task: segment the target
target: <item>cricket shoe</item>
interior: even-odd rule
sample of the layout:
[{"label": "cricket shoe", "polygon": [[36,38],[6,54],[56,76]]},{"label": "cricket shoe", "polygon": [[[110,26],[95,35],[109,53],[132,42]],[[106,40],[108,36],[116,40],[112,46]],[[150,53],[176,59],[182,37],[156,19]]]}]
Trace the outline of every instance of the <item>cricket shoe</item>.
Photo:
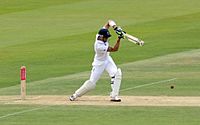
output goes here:
[{"label": "cricket shoe", "polygon": [[116,96],[114,97],[112,97],[110,101],[115,102],[121,102],[121,99]]},{"label": "cricket shoe", "polygon": [[74,100],[78,97],[74,94],[70,96],[69,99],[71,101],[76,101]]}]

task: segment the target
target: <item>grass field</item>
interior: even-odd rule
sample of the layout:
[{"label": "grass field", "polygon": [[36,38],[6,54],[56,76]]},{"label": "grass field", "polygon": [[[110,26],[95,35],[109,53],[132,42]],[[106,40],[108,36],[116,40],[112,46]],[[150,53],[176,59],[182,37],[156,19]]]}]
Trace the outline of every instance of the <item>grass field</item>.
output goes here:
[{"label": "grass field", "polygon": [[190,124],[194,125],[198,125],[200,121],[199,118],[199,108],[194,107],[190,108],[180,107],[164,107],[160,108],[156,107],[99,107],[77,106],[67,106],[69,107],[64,106],[42,107],[34,106],[36,107],[30,106],[1,106],[1,114],[3,112],[8,114],[13,112],[20,111],[27,111],[31,109],[35,109],[36,110],[31,112],[27,112],[24,114],[20,114],[16,116],[12,116],[5,118],[0,119],[2,125],[14,124],[15,125],[26,125],[27,123],[31,125],[41,125],[45,124],[52,125],[58,124],[77,125],[83,124],[82,125],[92,124],[96,125],[105,124],[105,125],[110,124],[119,125],[123,124],[130,125],[136,124],[145,125],[149,124],[154,125],[186,125]]},{"label": "grass field", "polygon": [[[95,35],[108,19],[113,19],[125,30],[129,33],[142,38],[145,42],[145,47],[140,47],[132,44],[125,40],[122,42],[119,52],[111,54],[116,63],[122,70],[123,74],[123,78],[121,95],[134,96],[200,96],[200,46],[199,42],[200,36],[200,2],[197,0],[156,0],[152,1],[144,0],[128,0],[120,1],[112,0],[108,1],[104,0],[100,1],[94,0],[56,0],[9,0],[5,1],[0,1],[0,95],[19,95],[20,91],[19,86],[19,70],[22,65],[27,66],[27,95],[69,95],[75,91],[89,76],[94,55],[93,46]],[[198,125],[200,121],[200,107],[156,107],[112,106],[55,106],[33,105],[13,105],[3,104],[0,99],[0,125],[23,125],[27,124],[38,125],[42,124],[67,125],[91,124],[98,125],[114,125],[123,124],[130,125],[134,124],[147,125]],[[98,82],[96,89],[87,95],[108,95],[110,90],[110,77],[105,73]],[[111,29],[112,37],[109,44],[113,45],[117,37],[115,33]],[[161,82],[159,81],[174,79],[168,82]],[[156,83],[160,83],[147,86],[142,86],[147,84]],[[170,85],[174,85],[175,89],[170,89]]]}]

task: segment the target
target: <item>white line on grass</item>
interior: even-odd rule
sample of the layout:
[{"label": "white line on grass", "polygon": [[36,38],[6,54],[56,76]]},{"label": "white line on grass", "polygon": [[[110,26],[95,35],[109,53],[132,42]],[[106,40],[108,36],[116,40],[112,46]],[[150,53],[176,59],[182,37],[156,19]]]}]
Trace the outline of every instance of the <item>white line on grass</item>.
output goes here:
[{"label": "white line on grass", "polygon": [[143,87],[148,86],[154,85],[157,84],[164,83],[176,80],[178,78],[171,78],[173,79],[169,79],[155,82],[145,84],[136,86],[134,87],[123,89],[119,92],[126,91],[134,89]]},{"label": "white line on grass", "polygon": [[26,110],[22,110],[22,111],[12,113],[2,116],[0,116],[0,119],[6,118],[11,116],[15,116],[21,114],[34,111],[39,110],[50,106],[46,106],[44,107],[40,107]]}]

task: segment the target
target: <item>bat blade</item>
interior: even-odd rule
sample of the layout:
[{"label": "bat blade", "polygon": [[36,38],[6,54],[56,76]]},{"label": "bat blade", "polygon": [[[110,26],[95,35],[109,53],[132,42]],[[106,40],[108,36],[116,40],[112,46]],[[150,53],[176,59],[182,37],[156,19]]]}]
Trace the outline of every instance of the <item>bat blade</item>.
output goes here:
[{"label": "bat blade", "polygon": [[125,36],[128,41],[129,39],[129,41],[134,43],[137,44],[139,40],[139,39],[135,37],[128,34],[123,35]]},{"label": "bat blade", "polygon": [[139,39],[138,38],[126,33],[124,33],[125,38],[129,41],[138,45],[143,46],[144,45],[144,41],[143,41]]}]

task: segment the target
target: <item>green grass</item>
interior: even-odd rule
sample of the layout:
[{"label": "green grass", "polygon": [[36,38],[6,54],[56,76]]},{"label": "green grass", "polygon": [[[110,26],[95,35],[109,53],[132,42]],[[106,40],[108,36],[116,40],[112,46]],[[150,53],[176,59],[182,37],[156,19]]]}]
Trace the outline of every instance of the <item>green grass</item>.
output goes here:
[{"label": "green grass", "polygon": [[[41,109],[12,116],[0,119],[2,125],[26,125],[27,123],[31,125],[36,125],[34,124],[41,125],[45,124],[48,125],[53,125],[57,124],[62,125],[81,125],[79,124],[86,125],[90,124],[99,125],[119,125],[123,124],[130,125],[136,124],[145,125],[161,125],[159,124],[166,125],[198,125],[200,121],[199,117],[200,113],[200,109],[196,107],[184,108],[186,107],[163,107],[159,108],[155,107],[108,107],[80,106],[82,107],[76,106],[54,106],[52,107],[45,107]],[[9,110],[7,106],[1,106],[0,111],[0,116],[4,115],[9,114],[16,112],[24,111],[36,108],[39,106],[29,107],[31,106],[9,106]]]},{"label": "green grass", "polygon": [[[104,1],[68,1],[60,0],[56,2],[50,1],[31,1],[16,0],[11,2],[1,2],[2,9],[1,7],[0,24],[1,29],[0,32],[0,70],[0,88],[19,84],[19,70],[21,65],[26,65],[28,72],[28,82],[80,72],[90,70],[91,64],[93,57],[93,44],[95,35],[98,30],[108,19],[112,18],[128,32],[144,39],[146,43],[146,46],[142,48],[135,46],[127,42],[122,43],[121,49],[118,53],[112,54],[117,64],[120,64],[140,60],[177,52],[199,48],[198,39],[199,41],[199,10],[198,1],[189,2],[180,0],[174,1],[145,1],[146,5],[143,1],[130,1],[128,0],[123,2],[109,1],[108,5],[104,4],[104,7],[98,6]],[[115,38],[114,31],[112,33],[114,37],[111,40],[111,44],[114,44]],[[111,12],[104,16],[104,12],[105,12]],[[114,9],[116,13],[111,13]],[[116,9],[119,7],[124,10]]]},{"label": "green grass", "polygon": [[[140,47],[124,40],[121,45],[119,52],[111,54],[118,66],[122,69],[123,75],[121,90],[146,84],[174,78],[177,79],[172,81],[139,88],[135,88],[127,91],[122,91],[120,95],[153,95],[157,96],[161,95],[172,96],[200,96],[200,87],[199,83],[200,79],[200,46],[199,42],[200,24],[200,4],[199,0],[156,0],[152,1],[146,0],[126,0],[122,1],[110,0],[109,1],[103,0],[59,0],[55,1],[51,0],[5,0],[0,2],[0,95],[19,95],[20,82],[19,73],[20,67],[24,64],[27,68],[27,95],[68,95],[74,92],[89,76],[94,55],[93,46],[95,35],[108,19],[113,19],[125,30],[129,33],[142,38],[145,42],[145,47]],[[130,125],[134,124],[139,125],[199,125],[199,107],[134,107],[80,106],[52,106],[3,118],[0,118],[0,125],[41,125],[45,124],[50,125],[71,125],[87,124],[102,125],[114,125],[123,124]],[[17,112],[26,111],[31,109],[43,107],[39,105],[12,105],[0,104],[0,117]],[[110,77],[105,73],[98,82],[95,90],[89,93],[89,95],[108,95],[110,91]],[[114,45],[117,36],[111,29],[112,37],[109,44]],[[175,85],[175,89],[170,89],[170,85]]]},{"label": "green grass", "polygon": [[0,14],[4,14],[13,13],[17,12],[30,10],[43,8],[46,7],[65,4],[70,4],[78,2],[82,1],[80,0],[75,0],[71,1],[67,0],[68,1],[64,0],[56,0],[58,1],[50,0],[42,0],[44,1],[36,0],[25,0],[27,1],[21,0],[14,0],[10,1],[1,1],[0,8]]},{"label": "green grass", "polygon": [[[200,86],[198,84],[200,80],[199,75],[200,75],[199,68],[200,64],[199,63],[200,59],[198,56],[200,53],[200,49],[197,50],[189,51],[157,57],[156,58],[148,59],[120,65],[119,66],[122,70],[123,74],[122,87],[121,85],[122,90],[136,86],[157,82],[165,80],[177,78],[175,80],[154,85],[139,88],[121,92],[122,95],[167,95],[192,96],[199,96],[200,92],[199,90]],[[86,72],[78,73],[75,74],[52,78],[47,79],[38,81],[30,82],[27,85],[27,95],[46,95],[51,94],[58,95],[69,95],[79,87],[84,81],[88,79],[90,72]],[[97,83],[96,89],[88,94],[95,95],[107,95],[110,91],[110,79],[106,72]],[[19,94],[20,90],[19,85],[0,89],[0,95],[14,95]],[[170,87],[171,85],[175,85],[175,89],[171,90]]]}]

